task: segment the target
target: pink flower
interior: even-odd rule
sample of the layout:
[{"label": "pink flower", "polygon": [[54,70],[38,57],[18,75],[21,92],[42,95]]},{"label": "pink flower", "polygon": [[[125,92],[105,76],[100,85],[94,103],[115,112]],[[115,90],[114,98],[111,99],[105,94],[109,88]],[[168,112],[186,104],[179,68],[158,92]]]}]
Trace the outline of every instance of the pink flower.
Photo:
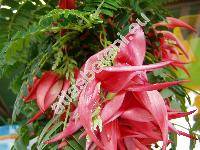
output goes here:
[{"label": "pink flower", "polygon": [[172,64],[173,67],[182,69],[184,71],[190,76],[190,75],[187,69],[186,69],[183,64],[186,62],[181,62],[180,64],[180,55],[184,55],[188,60],[189,58],[189,57],[184,46],[176,36],[172,33],[168,31],[158,31],[156,28],[160,26],[165,26],[170,29],[174,29],[176,27],[180,27],[196,32],[196,30],[192,27],[184,22],[178,19],[170,17],[167,17],[167,22],[160,22],[154,25],[155,32],[158,34],[162,34],[162,36],[159,40],[160,45],[158,50],[154,51],[157,56],[162,58],[162,60],[172,60],[177,62],[179,63],[176,63]]},{"label": "pink flower", "polygon": [[[149,149],[152,144],[163,140],[163,149],[166,149],[168,142],[168,133],[171,132],[188,136],[187,134],[177,131],[169,121],[176,118],[183,117],[191,113],[184,113],[171,110],[169,105],[167,105],[158,90],[181,83],[181,81],[177,81],[164,83],[150,84],[147,77],[147,72],[150,71],[161,68],[174,63],[174,61],[165,61],[155,64],[143,65],[146,49],[146,44],[143,31],[140,29],[133,35],[130,34],[125,37],[129,42],[127,46],[123,47],[121,46],[114,61],[114,65],[101,68],[101,71],[95,73],[95,78],[87,83],[80,92],[77,110],[72,115],[69,123],[66,129],[53,139],[46,143],[51,143],[60,140],[71,135],[82,127],[83,127],[85,131],[82,136],[88,135],[90,138],[86,145],[86,149],[95,148],[103,149],[122,150],[126,149],[130,150],[135,149]],[[99,60],[103,54],[108,53],[108,49],[106,49],[90,57],[82,67],[82,74],[87,75],[88,71],[94,69],[93,64]],[[102,132],[100,128],[94,129],[93,113],[97,108],[101,109],[99,116],[102,121]],[[75,121],[74,114],[78,113],[79,118]],[[106,97],[113,92],[113,96],[109,99]],[[83,78],[80,72],[78,79]],[[128,39],[132,36],[131,40]]]}]

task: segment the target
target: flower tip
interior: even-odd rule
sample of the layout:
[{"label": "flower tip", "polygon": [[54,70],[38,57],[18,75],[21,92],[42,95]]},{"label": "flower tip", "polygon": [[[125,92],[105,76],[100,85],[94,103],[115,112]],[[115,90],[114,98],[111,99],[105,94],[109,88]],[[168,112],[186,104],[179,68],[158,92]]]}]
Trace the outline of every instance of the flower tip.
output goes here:
[{"label": "flower tip", "polygon": [[168,28],[170,28],[174,29],[176,27],[181,27],[185,28],[194,32],[197,32],[197,30],[188,24],[183,21],[182,20],[171,17],[167,17],[168,26],[167,24]]},{"label": "flower tip", "polygon": [[185,83],[191,82],[191,80],[189,79],[183,79],[185,80],[180,80],[180,82]]}]

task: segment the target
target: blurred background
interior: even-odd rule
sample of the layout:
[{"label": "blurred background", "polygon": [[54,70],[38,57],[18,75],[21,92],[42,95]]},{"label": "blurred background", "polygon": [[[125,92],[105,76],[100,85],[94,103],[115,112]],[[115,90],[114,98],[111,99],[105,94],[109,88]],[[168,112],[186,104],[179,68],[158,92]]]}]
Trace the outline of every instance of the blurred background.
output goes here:
[{"label": "blurred background", "polygon": [[[200,89],[200,0],[168,0],[170,1],[166,3],[166,8],[168,8],[173,15],[177,18],[179,18],[184,21],[191,25],[197,29],[197,33],[196,34],[192,34],[184,30],[179,29],[181,28],[175,28],[174,32],[184,44],[187,49],[187,50],[190,55],[190,61],[191,63],[187,65],[187,69],[188,69],[191,75],[191,82],[184,85],[188,88],[188,92],[190,96],[193,107],[192,107],[188,105],[188,111],[195,110],[193,109],[198,109],[198,111],[194,114],[190,116],[189,117],[191,124],[193,127],[193,129],[199,132],[200,128],[200,95],[199,97]],[[189,150],[190,141],[186,138],[181,136],[178,136],[178,141],[177,150]],[[182,118],[175,121],[173,122],[175,123],[180,125],[181,126],[176,126],[176,128],[187,131],[188,128],[189,130],[189,125],[186,123],[184,118]],[[200,148],[200,144],[198,143],[197,143],[194,149],[199,150]],[[181,75],[184,79],[184,76],[180,71],[180,77]],[[194,92],[190,91],[192,90],[196,90]]]},{"label": "blurred background", "polygon": [[[172,15],[183,20],[197,29],[197,33],[196,34],[182,30],[179,28],[175,28],[174,32],[184,44],[187,48],[187,50],[190,55],[190,61],[191,63],[187,65],[187,68],[191,74],[191,82],[183,85],[188,88],[189,95],[191,96],[191,100],[194,107],[188,107],[188,110],[194,110],[196,107],[199,111],[195,114],[190,116],[190,120],[195,130],[200,130],[200,96],[198,96],[198,91],[200,94],[200,0],[166,0],[164,8],[165,7],[170,10],[171,15]],[[12,94],[12,92],[9,87],[9,76],[0,80],[0,126],[4,126],[0,128],[0,145],[5,142],[6,139],[8,143],[11,140],[15,138],[15,133],[16,125],[10,128],[2,125],[10,124],[11,122],[12,111],[16,95]],[[186,138],[182,137],[178,137],[178,143],[181,145],[178,145],[177,150],[185,150],[189,149],[190,141]],[[177,128],[181,128],[182,131],[185,128],[189,128],[188,124],[186,123],[184,119],[180,119],[174,122],[182,126],[177,126]],[[200,150],[200,146],[198,143],[195,148],[196,150]],[[186,77],[181,72],[178,74],[184,78]],[[2,8],[6,8],[4,6],[0,6],[0,11],[2,11],[1,7]],[[0,147],[1,150],[7,149],[4,147]],[[6,135],[11,134],[11,137]],[[2,132],[6,130],[8,132]],[[194,90],[193,92],[190,90]]]}]

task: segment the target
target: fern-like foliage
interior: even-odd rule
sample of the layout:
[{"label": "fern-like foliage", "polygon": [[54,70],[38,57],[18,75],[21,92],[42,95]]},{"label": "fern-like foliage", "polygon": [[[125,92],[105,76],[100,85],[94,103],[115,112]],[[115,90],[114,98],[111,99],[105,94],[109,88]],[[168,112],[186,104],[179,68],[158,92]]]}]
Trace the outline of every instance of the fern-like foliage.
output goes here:
[{"label": "fern-like foliage", "polygon": [[[33,47],[35,46],[30,46],[29,43],[36,44],[36,43],[32,42],[37,40],[33,39],[30,40],[30,36],[25,38],[21,38],[23,33],[27,31],[29,28],[31,26],[40,19],[40,17],[56,7],[56,1],[52,0],[44,0],[43,4],[40,0],[1,0],[0,3],[0,42],[0,60],[1,58],[0,65],[0,78],[4,76],[6,76],[14,80],[15,80],[17,74],[21,72],[25,66],[25,64],[29,61],[28,59],[32,54],[33,53],[29,50],[34,48]],[[14,39],[19,39],[17,40]]]},{"label": "fern-like foliage", "polygon": [[98,6],[102,3],[101,9],[100,9],[102,14],[108,15],[108,16],[112,17],[117,10],[120,9],[122,0],[115,0],[117,1],[109,0],[86,0],[83,7],[83,10],[93,12],[97,10]]},{"label": "fern-like foliage", "polygon": [[[84,9],[83,10],[91,12],[96,10],[100,4],[101,6],[101,8],[100,9],[102,14],[112,17],[117,17],[113,15],[120,12],[118,11],[129,12],[136,13],[140,15],[141,12],[145,13],[147,11],[151,11],[155,14],[153,15],[160,15],[160,17],[164,17],[162,15],[164,10],[160,8],[161,4],[165,1],[161,0],[162,1],[153,0],[139,0],[141,1],[135,0],[84,0],[86,1],[82,4],[81,2],[80,6]],[[156,14],[157,13],[159,14]]]},{"label": "fern-like foliage", "polygon": [[45,0],[45,2],[46,4],[43,3],[43,4],[38,0],[2,0],[1,2],[0,17],[0,30],[1,34],[0,39],[1,43],[0,44],[0,49],[4,46],[5,42],[8,42],[17,31],[26,31],[30,25],[34,23],[35,21],[39,20],[40,16],[45,14],[50,10],[51,10],[56,7],[56,2],[52,0]]}]

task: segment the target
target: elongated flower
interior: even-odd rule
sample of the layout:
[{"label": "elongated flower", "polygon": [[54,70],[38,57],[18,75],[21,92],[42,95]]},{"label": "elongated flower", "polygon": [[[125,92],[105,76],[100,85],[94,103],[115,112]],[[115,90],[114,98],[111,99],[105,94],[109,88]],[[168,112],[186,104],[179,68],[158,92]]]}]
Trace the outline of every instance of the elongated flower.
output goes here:
[{"label": "elongated flower", "polygon": [[172,17],[168,17],[167,16],[166,21],[161,22],[154,24],[154,27],[165,26],[170,29],[173,29],[177,27],[181,27],[192,31],[195,32],[197,31],[191,26],[179,19],[177,19]]},{"label": "elongated flower", "polygon": [[[159,31],[156,29],[155,28],[157,34],[162,34],[163,36],[160,40],[160,44],[161,44],[160,48],[163,49],[160,51],[164,51],[168,52],[169,55],[168,58],[171,58],[173,54],[177,55],[178,57],[179,53],[177,49],[176,48],[176,47],[180,49],[183,54],[187,57],[188,57],[188,53],[187,55],[185,48],[178,38],[172,33],[168,31]],[[167,22],[160,22],[154,25],[154,29],[155,27],[164,26],[165,26],[171,29],[174,29],[176,27],[182,27],[186,29],[190,30],[194,32],[197,31],[194,28],[182,21],[175,18],[169,17],[167,17]],[[177,56],[176,58],[178,58]]]},{"label": "elongated flower", "polygon": [[[179,62],[181,61],[180,56],[183,55],[189,60],[189,57],[184,46],[176,36],[172,33],[168,31],[159,31],[155,28],[161,26],[165,26],[171,29],[173,29],[176,27],[182,27],[189,30],[194,32],[196,31],[194,28],[182,21],[171,17],[167,17],[167,22],[160,22],[154,25],[155,30],[157,34],[162,34],[162,36],[159,40],[160,45],[158,50],[154,51],[157,56],[162,58],[162,60],[171,60]],[[183,63],[186,63],[184,62],[180,63],[173,63],[172,66],[176,68],[180,68],[181,69],[189,75],[189,74],[188,70],[184,67]]]},{"label": "elongated flower", "polygon": [[34,121],[38,118],[51,106],[58,96],[62,90],[67,90],[69,87],[69,81],[61,79],[58,74],[54,73],[55,72],[47,71],[49,72],[44,72],[41,78],[40,79],[36,78],[35,77],[33,85],[28,88],[28,94],[24,99],[25,102],[28,102],[32,100],[36,100],[37,104],[39,108],[39,112],[31,119],[30,118],[29,123]]}]

